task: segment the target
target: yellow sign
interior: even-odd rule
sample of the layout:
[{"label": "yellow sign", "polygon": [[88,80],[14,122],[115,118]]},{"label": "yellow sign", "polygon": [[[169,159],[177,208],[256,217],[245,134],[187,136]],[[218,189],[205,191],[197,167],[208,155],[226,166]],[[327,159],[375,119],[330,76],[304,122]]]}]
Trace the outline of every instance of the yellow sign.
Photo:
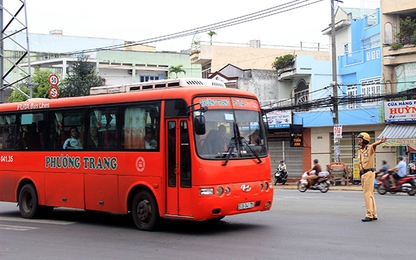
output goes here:
[{"label": "yellow sign", "polygon": [[353,179],[360,179],[360,171],[359,162],[358,158],[354,158],[353,161]]}]

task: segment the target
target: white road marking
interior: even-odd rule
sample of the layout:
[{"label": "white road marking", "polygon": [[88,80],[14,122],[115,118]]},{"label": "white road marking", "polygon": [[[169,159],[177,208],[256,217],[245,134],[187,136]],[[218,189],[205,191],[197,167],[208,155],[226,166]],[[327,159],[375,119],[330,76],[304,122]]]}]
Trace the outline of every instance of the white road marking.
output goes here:
[{"label": "white road marking", "polygon": [[33,219],[18,218],[10,217],[0,217],[0,221],[8,221],[17,222],[34,223],[43,224],[62,225],[70,225],[76,223],[76,222],[63,221],[55,220],[51,220]]},{"label": "white road marking", "polygon": [[1,225],[0,223],[0,230],[5,230],[22,231],[27,231],[31,230],[40,229],[37,227],[22,226],[8,225]]}]

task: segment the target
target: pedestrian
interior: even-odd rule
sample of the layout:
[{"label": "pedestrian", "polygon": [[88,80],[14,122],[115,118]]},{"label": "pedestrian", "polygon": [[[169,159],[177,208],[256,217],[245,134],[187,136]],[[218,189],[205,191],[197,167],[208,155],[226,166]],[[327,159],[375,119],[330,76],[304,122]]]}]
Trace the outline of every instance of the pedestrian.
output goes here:
[{"label": "pedestrian", "polygon": [[374,195],[374,182],[375,178],[374,159],[376,148],[379,144],[384,143],[388,138],[383,137],[378,141],[372,144],[369,144],[370,140],[370,135],[365,132],[361,132],[357,137],[359,140],[358,158],[360,167],[361,182],[366,206],[366,216],[362,220],[363,222],[367,222],[379,219],[377,218],[376,205]]}]

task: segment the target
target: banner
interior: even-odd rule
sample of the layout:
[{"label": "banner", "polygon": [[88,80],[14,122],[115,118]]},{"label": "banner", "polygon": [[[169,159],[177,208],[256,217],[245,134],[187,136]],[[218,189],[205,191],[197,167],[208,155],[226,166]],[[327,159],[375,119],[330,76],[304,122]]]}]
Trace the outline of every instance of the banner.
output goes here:
[{"label": "banner", "polygon": [[290,147],[303,147],[303,125],[299,125],[291,124],[290,127]]}]

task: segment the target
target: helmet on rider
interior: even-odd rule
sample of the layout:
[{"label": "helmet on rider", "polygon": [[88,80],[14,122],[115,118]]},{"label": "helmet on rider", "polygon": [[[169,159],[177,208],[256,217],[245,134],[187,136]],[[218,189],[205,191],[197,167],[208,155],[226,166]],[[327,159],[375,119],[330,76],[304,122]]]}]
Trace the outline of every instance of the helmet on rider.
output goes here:
[{"label": "helmet on rider", "polygon": [[314,159],[313,161],[314,163],[318,163],[318,159]]},{"label": "helmet on rider", "polygon": [[363,139],[363,143],[365,144],[369,144],[370,140],[370,136],[369,134],[365,132],[362,132],[356,137],[359,138]]}]

